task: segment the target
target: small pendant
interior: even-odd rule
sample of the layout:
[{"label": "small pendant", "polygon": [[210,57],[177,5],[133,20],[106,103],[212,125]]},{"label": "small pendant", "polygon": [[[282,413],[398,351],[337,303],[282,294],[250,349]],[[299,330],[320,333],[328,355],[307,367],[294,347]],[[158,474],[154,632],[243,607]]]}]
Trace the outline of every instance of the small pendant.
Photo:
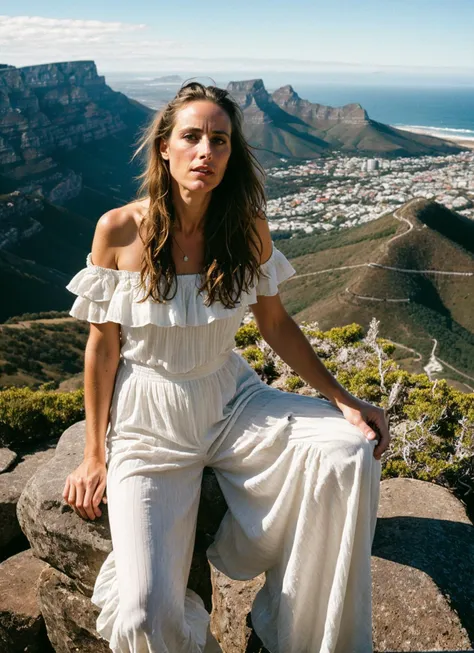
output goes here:
[{"label": "small pendant", "polygon": [[183,258],[184,261],[188,261],[188,256],[185,255]]}]

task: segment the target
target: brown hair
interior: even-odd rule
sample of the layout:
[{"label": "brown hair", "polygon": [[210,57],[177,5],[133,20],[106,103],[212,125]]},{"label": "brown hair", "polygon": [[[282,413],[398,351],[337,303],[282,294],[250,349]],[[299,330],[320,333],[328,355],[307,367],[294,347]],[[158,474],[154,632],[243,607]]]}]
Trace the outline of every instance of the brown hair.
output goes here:
[{"label": "brown hair", "polygon": [[[158,302],[167,300],[172,283],[176,276],[176,269],[171,254],[171,226],[174,220],[169,163],[160,156],[160,139],[168,140],[172,133],[177,113],[191,101],[210,100],[227,112],[231,121],[231,153],[223,179],[212,192],[204,223],[204,268],[199,290],[208,292],[208,306],[218,298],[226,308],[233,308],[239,300],[242,290],[249,291],[249,285],[259,273],[260,257],[262,242],[256,227],[256,219],[261,216],[266,205],[264,187],[258,173],[263,177],[265,173],[246,141],[242,130],[243,116],[240,108],[226,90],[213,86],[205,86],[197,82],[191,82],[182,86],[174,98],[159,112],[145,129],[138,142],[139,146],[133,157],[146,150],[145,169],[138,179],[143,179],[138,192],[139,201],[150,197],[149,210],[139,226],[146,231],[142,239],[145,246],[140,278],[140,283],[144,288],[146,275],[150,274],[150,283],[142,302],[150,296]],[[163,295],[160,289],[164,280]]]}]

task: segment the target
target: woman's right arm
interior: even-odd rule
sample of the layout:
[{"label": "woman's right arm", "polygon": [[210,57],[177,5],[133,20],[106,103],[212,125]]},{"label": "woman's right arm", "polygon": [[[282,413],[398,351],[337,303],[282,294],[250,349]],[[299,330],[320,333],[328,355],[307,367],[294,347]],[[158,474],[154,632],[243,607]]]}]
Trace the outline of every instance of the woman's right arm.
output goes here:
[{"label": "woman's right arm", "polygon": [[[102,514],[99,508],[106,486],[105,439],[109,420],[109,414],[117,369],[120,357],[120,325],[113,322],[91,323],[84,359],[84,399],[86,419],[86,433],[83,462],[67,477],[62,497],[84,518],[94,519]],[[115,210],[102,215],[96,226],[91,252],[92,261],[95,265],[116,269],[117,222]]]}]

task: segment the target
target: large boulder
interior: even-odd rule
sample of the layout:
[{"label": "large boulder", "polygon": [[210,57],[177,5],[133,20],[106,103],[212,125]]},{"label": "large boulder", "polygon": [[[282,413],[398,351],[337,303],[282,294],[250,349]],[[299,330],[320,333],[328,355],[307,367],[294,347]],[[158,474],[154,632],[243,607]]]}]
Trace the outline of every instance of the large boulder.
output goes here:
[{"label": "large boulder", "polygon": [[[102,516],[93,520],[83,519],[64,501],[62,494],[67,476],[82,461],[85,439],[85,421],[80,421],[66,430],[57,444],[54,457],[48,462],[40,467],[26,485],[18,502],[17,513],[21,528],[29,540],[33,554],[49,565],[39,580],[39,596],[47,629],[56,651],[101,651],[102,642],[94,628],[98,610],[90,601],[96,577],[102,564],[112,547],[106,504],[101,504]],[[209,564],[206,555],[206,550],[213,538],[227,507],[212,470],[205,468],[202,485],[195,548],[188,585],[201,596],[209,612],[212,608],[212,589]],[[75,618],[77,628],[71,623]]]},{"label": "large boulder", "polygon": [[45,653],[52,650],[49,645],[44,622],[37,595],[37,591],[40,575],[47,565],[34,556],[30,550],[26,550],[10,557],[0,564],[0,652],[5,653]]},{"label": "large boulder", "polygon": [[39,590],[38,597],[41,610],[46,626],[49,639],[56,653],[69,653],[74,650],[83,653],[110,653],[108,642],[100,637],[95,629],[95,622],[100,610],[91,603],[90,599],[81,592],[77,585],[70,577],[48,565],[47,564],[39,580]]},{"label": "large boulder", "polygon": [[36,445],[36,451],[25,451],[18,453],[5,448],[2,449],[2,459],[4,463],[4,470],[0,475],[0,553],[8,548],[17,538],[22,537],[22,530],[18,521],[16,512],[19,499],[27,483],[40,467],[54,456],[55,443],[47,442]]},{"label": "large boulder", "polygon": [[372,554],[374,637],[374,646],[379,651],[450,650],[469,649],[474,639],[474,527],[467,515],[463,505],[449,490],[435,484],[409,478],[394,478],[383,482]]}]

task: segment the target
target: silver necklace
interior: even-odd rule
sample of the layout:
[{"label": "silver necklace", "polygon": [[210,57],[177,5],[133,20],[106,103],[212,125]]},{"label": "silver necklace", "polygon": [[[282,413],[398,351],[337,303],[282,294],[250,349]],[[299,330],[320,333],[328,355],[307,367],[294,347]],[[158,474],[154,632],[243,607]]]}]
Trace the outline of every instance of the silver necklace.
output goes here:
[{"label": "silver necklace", "polygon": [[172,235],[176,243],[181,250],[184,255],[183,258],[184,261],[188,261],[189,259],[187,255],[184,252],[174,236],[175,235]]}]

